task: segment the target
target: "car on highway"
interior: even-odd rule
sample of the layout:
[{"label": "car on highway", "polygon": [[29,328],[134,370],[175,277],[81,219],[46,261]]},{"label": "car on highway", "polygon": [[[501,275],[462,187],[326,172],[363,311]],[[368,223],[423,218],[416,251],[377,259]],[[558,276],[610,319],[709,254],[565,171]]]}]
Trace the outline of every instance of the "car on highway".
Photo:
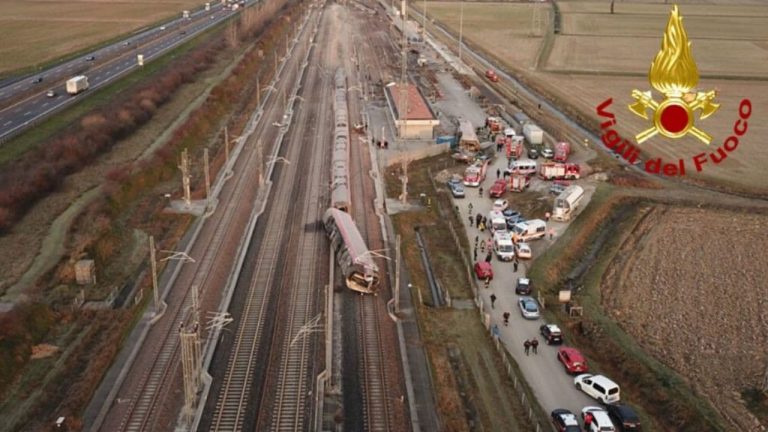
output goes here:
[{"label": "car on highway", "polygon": [[452,178],[447,183],[450,190],[454,198],[461,198],[465,197],[465,190],[461,178]]},{"label": "car on highway", "polygon": [[49,98],[52,98],[57,96],[57,94],[54,90],[50,90],[46,92],[46,96]]},{"label": "car on highway", "polygon": [[529,159],[538,159],[539,155],[539,151],[535,148],[533,148],[533,147],[529,149],[527,153]]},{"label": "car on highway", "polygon": [[583,432],[578,422],[577,416],[570,411],[565,409],[554,409],[551,413],[552,422],[557,432]]},{"label": "car on highway", "polygon": [[41,76],[33,79],[32,82],[34,84],[41,83],[43,81],[43,77]]},{"label": "car on highway", "polygon": [[518,301],[518,305],[522,316],[526,319],[537,319],[540,317],[540,313],[538,305],[535,299],[531,297],[521,297]]},{"label": "car on highway", "polygon": [[165,30],[166,28],[166,26],[162,26],[161,25],[160,30]]},{"label": "car on highway", "polygon": [[493,273],[491,264],[487,262],[483,261],[478,261],[474,266],[474,271],[477,278],[483,280],[487,278],[493,279]]},{"label": "car on highway", "polygon": [[186,33],[186,30],[181,30],[180,33],[182,35],[186,35],[187,31]]},{"label": "car on highway", "polygon": [[529,278],[520,277],[517,281],[515,291],[516,294],[523,295],[530,295],[532,291],[532,284]]},{"label": "car on highway", "polygon": [[524,242],[517,242],[515,245],[515,250],[516,256],[520,259],[532,259],[532,250],[529,244]]},{"label": "car on highway", "polygon": [[582,391],[589,396],[605,404],[615,403],[620,401],[620,390],[619,385],[603,375],[582,374],[574,377],[574,384],[577,389]]},{"label": "car on highway", "polygon": [[608,414],[613,422],[621,432],[633,432],[641,430],[641,425],[639,417],[631,407],[621,404],[617,404],[613,405],[607,405],[606,408]]},{"label": "car on highway", "polygon": [[95,61],[96,57],[94,55],[90,55],[85,58],[85,61]]},{"label": "car on highway", "polygon": [[123,46],[127,46],[130,45],[130,41],[124,41],[123,44]]},{"label": "car on highway", "polygon": [[504,199],[499,199],[495,200],[492,206],[492,211],[495,211],[502,212],[507,209],[509,204],[508,200]]},{"label": "car on highway", "polygon": [[541,152],[542,157],[546,158],[547,159],[553,159],[554,155],[553,149],[546,147],[542,149]]},{"label": "car on highway", "polygon": [[588,371],[588,365],[586,360],[582,354],[577,349],[569,347],[561,347],[558,351],[557,358],[563,365],[567,373],[572,374],[581,374]]},{"label": "car on highway", "polygon": [[562,331],[557,325],[553,324],[545,324],[540,327],[540,332],[546,344],[550,345],[559,344],[563,343],[562,336]]},{"label": "car on highway", "polygon": [[581,415],[587,432],[616,432],[616,428],[611,421],[607,411],[601,407],[591,406],[587,406],[582,409]]}]

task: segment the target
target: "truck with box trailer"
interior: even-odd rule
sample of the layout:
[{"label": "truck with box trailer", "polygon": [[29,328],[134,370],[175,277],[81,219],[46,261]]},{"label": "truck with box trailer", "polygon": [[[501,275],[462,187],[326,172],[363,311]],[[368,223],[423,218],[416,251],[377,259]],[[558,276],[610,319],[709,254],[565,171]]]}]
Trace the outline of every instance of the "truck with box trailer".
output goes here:
[{"label": "truck with box trailer", "polygon": [[566,162],[570,154],[571,148],[569,142],[557,142],[554,147],[554,155],[553,160],[557,162]]},{"label": "truck with box trailer", "polygon": [[528,142],[531,146],[540,146],[543,142],[543,130],[536,125],[532,123],[528,123],[523,126],[523,134]]},{"label": "truck with box trailer", "polygon": [[66,81],[66,89],[67,93],[71,95],[75,95],[89,88],[88,78],[84,75],[80,75],[72,78]]},{"label": "truck with box trailer", "polygon": [[580,178],[580,166],[577,164],[553,162],[539,163],[537,172],[539,177],[544,180],[574,180]]},{"label": "truck with box trailer", "polygon": [[571,219],[578,207],[584,195],[583,187],[576,185],[569,186],[559,194],[555,200],[552,213],[552,218],[557,221],[567,221]]}]

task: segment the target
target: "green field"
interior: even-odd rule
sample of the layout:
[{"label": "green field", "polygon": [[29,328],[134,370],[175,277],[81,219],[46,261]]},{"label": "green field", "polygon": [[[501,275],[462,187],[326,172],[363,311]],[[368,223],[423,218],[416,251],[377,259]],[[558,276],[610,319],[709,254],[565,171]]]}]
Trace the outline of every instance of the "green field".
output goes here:
[{"label": "green field", "polygon": [[0,77],[16,70],[41,67],[48,62],[119,36],[139,29],[156,22],[178,15],[185,9],[192,9],[203,4],[202,0],[183,0],[143,2],[125,2],[105,0],[81,1],[77,2],[57,0],[43,1],[0,0],[0,27],[4,43],[0,44]]}]

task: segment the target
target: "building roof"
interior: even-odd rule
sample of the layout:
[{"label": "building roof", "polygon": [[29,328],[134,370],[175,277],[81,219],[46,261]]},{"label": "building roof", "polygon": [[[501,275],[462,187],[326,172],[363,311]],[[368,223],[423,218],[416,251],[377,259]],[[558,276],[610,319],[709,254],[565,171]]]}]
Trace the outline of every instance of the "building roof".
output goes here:
[{"label": "building roof", "polygon": [[[407,114],[404,119],[407,120],[435,120],[436,116],[429,105],[426,101],[417,87],[411,84],[407,84],[408,93],[407,108]],[[402,84],[394,84],[385,87],[388,96],[395,111],[395,114],[398,120],[403,120],[401,113],[405,107],[401,106],[404,102],[401,92]]]}]

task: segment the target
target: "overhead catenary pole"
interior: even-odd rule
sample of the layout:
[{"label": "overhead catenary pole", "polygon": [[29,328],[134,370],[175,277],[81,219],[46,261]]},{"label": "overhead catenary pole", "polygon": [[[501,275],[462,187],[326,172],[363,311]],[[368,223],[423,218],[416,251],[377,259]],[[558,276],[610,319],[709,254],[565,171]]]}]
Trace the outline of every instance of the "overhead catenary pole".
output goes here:
[{"label": "overhead catenary pole", "polygon": [[400,259],[401,261],[400,252],[401,237],[398,233],[396,237],[395,250],[395,275],[394,298],[394,312],[399,313],[400,272]]},{"label": "overhead catenary pole", "polygon": [[150,259],[152,275],[152,285],[153,293],[154,307],[156,314],[159,309],[159,293],[158,284],[157,269],[156,250],[154,242],[154,237],[150,235],[149,239]]},{"label": "overhead catenary pole", "polygon": [[229,146],[228,127],[226,124],[224,127],[224,134],[225,154],[225,162],[229,162]]},{"label": "overhead catenary pole", "polygon": [[424,0],[424,4],[422,18],[423,16],[422,31],[423,37],[425,37],[426,31],[427,10],[427,0]]},{"label": "overhead catenary pole", "polygon": [[462,51],[463,29],[463,21],[464,5],[464,1],[462,0],[459,2],[461,3],[460,10],[460,21],[459,42],[458,53],[459,61],[463,60],[462,59]]},{"label": "overhead catenary pole", "polygon": [[182,152],[181,156],[181,160],[179,168],[182,172],[182,177],[183,191],[184,195],[183,198],[187,207],[191,206],[191,197],[190,182],[189,167],[188,152],[186,148]]},{"label": "overhead catenary pole", "polygon": [[204,163],[204,172],[206,192],[206,201],[210,201],[210,194],[211,190],[210,185],[210,181],[209,158],[209,152],[207,146],[204,150],[204,156],[203,154]]}]

